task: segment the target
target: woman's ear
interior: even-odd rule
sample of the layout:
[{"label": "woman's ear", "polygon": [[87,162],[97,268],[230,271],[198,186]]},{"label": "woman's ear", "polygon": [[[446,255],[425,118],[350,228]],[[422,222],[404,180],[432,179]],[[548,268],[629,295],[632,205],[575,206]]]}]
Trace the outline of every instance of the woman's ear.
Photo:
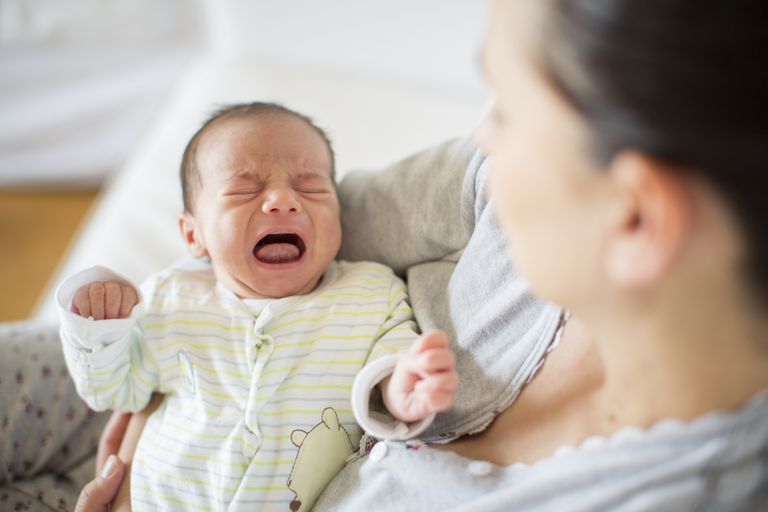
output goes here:
[{"label": "woman's ear", "polygon": [[185,211],[180,214],[179,219],[179,226],[182,236],[188,247],[189,253],[195,258],[201,258],[208,255],[206,247],[200,231],[197,226],[196,220],[190,212]]},{"label": "woman's ear", "polygon": [[609,238],[605,255],[605,269],[610,280],[622,287],[642,288],[658,280],[665,273],[681,250],[685,233],[690,226],[692,215],[684,173],[638,152],[628,151],[615,156],[608,169],[622,199],[619,221]]}]

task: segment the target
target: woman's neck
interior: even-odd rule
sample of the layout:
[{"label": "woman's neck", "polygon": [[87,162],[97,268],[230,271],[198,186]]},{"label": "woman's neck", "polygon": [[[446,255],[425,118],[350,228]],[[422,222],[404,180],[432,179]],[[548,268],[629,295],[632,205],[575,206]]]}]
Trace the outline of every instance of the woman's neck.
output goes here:
[{"label": "woman's neck", "polygon": [[[768,346],[758,333],[768,332],[763,321],[757,321],[735,302],[722,306],[717,314],[692,302],[690,312],[660,308],[664,315],[653,315],[648,311],[626,315],[625,321],[618,315],[602,316],[603,322],[583,320],[576,311],[566,326],[560,346],[548,356],[540,374],[525,388],[512,407],[507,409],[482,433],[466,437],[441,447],[467,457],[507,465],[517,462],[530,463],[552,455],[558,447],[565,445],[577,446],[590,436],[610,436],[623,427],[648,427],[664,419],[691,420],[708,412],[737,407],[760,390],[768,388]],[[687,317],[695,311],[701,316]]]},{"label": "woman's neck", "polygon": [[623,316],[619,313],[601,321],[589,321],[604,368],[604,382],[595,392],[596,405],[615,414],[619,424],[647,426],[663,418],[691,419],[710,411],[736,407],[760,390],[768,389],[768,327],[762,316],[752,313],[749,304],[733,293],[721,293],[716,296],[688,296],[684,302],[671,300],[656,308],[646,306],[641,313],[636,310]]}]

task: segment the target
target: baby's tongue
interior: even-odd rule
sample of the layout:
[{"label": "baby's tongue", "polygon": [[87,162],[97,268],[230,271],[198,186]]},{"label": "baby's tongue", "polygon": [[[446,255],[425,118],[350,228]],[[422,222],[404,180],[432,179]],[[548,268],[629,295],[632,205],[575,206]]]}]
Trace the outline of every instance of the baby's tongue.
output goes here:
[{"label": "baby's tongue", "polygon": [[288,243],[270,243],[256,250],[255,253],[256,258],[263,262],[274,264],[290,262],[298,259],[300,255],[299,248],[292,244]]}]

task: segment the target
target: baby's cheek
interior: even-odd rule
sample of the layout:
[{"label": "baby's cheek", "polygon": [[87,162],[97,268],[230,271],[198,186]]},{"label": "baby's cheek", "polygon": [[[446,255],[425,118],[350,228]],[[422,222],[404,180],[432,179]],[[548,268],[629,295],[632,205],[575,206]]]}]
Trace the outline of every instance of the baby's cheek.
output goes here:
[{"label": "baby's cheek", "polygon": [[341,245],[342,233],[340,216],[337,212],[331,211],[327,211],[316,226],[318,230],[318,235],[317,239],[318,243],[323,245],[328,252],[337,253]]}]

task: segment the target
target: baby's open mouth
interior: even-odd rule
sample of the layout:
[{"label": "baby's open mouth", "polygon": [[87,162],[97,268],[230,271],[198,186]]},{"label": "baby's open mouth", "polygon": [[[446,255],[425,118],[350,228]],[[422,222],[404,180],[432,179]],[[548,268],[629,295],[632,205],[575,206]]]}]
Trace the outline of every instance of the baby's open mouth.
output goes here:
[{"label": "baby's open mouth", "polygon": [[264,236],[255,246],[253,250],[254,257],[261,262],[269,264],[278,264],[291,263],[300,260],[306,249],[305,243],[300,236],[294,233],[276,233]]}]

